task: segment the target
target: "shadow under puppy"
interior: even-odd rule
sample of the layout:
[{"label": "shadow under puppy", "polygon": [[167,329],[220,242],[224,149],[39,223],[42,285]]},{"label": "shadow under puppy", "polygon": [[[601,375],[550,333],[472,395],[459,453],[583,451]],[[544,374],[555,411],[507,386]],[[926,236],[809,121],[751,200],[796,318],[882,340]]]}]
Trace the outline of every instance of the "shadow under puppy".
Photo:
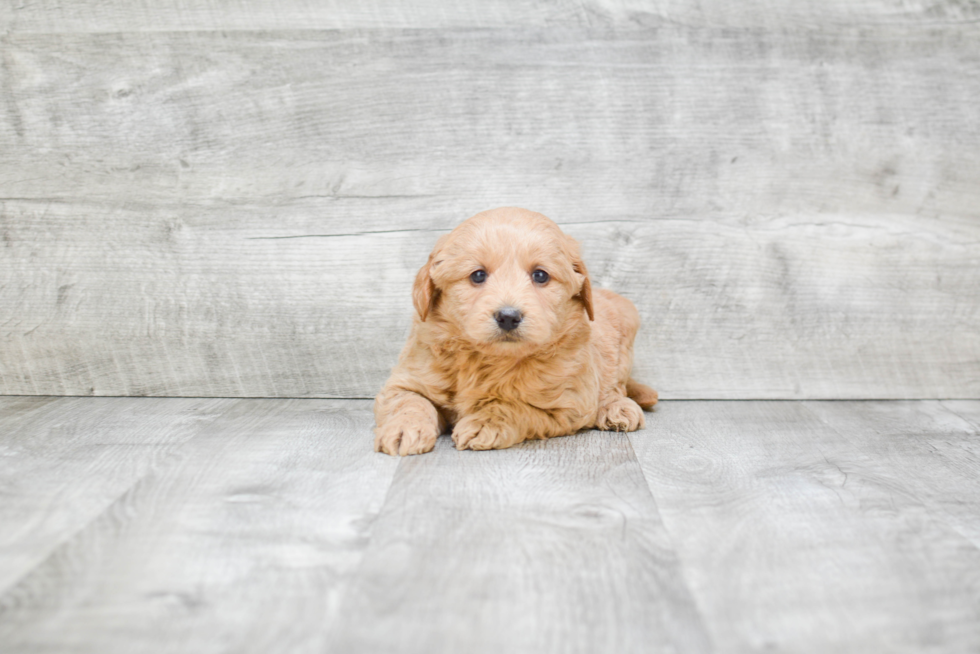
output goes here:
[{"label": "shadow under puppy", "polygon": [[477,214],[440,239],[417,276],[412,295],[417,314],[407,342],[392,373],[375,402],[375,450],[394,455],[420,454],[432,450],[439,434],[452,424],[452,437],[458,449],[505,448],[526,440],[568,435],[586,427],[631,432],[644,426],[643,408],[651,408],[657,401],[657,392],[631,379],[633,342],[640,323],[637,310],[630,301],[606,289],[592,289],[578,244],[546,216],[519,208],[501,208]]}]

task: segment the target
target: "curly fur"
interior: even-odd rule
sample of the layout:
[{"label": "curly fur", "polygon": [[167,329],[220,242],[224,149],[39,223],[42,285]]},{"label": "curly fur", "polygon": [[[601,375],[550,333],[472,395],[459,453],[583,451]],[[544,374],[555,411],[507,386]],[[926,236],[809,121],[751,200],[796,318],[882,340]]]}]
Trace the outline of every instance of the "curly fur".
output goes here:
[{"label": "curly fur", "polygon": [[[591,426],[604,430],[631,431],[644,427],[643,408],[651,408],[657,401],[657,392],[631,379],[633,342],[641,320],[632,302],[608,290],[593,289],[577,242],[561,232],[557,225],[543,215],[518,208],[500,208],[475,215],[438,241],[413,286],[413,301],[417,312],[410,336],[391,375],[375,401],[375,450],[394,455],[420,454],[432,450],[438,435],[451,425],[456,448],[480,450],[509,447],[525,440],[563,436]],[[523,314],[519,326],[510,333],[500,328],[493,315],[503,307],[515,307]],[[535,283],[530,275],[539,268],[551,276],[546,284]],[[470,274],[479,269],[487,271],[487,280],[479,285],[470,280]]]}]

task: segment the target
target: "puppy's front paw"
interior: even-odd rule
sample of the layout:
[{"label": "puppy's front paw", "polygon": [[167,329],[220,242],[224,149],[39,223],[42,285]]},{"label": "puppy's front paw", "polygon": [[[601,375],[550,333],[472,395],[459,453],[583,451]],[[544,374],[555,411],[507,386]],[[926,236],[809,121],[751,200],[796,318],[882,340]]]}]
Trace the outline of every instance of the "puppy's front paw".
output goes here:
[{"label": "puppy's front paw", "polygon": [[402,456],[425,453],[430,451],[434,448],[439,431],[437,426],[425,421],[410,417],[394,416],[375,429],[375,451],[389,454]]},{"label": "puppy's front paw", "polygon": [[642,409],[636,402],[629,398],[621,397],[599,408],[596,426],[601,430],[614,431],[635,431],[645,426],[645,421]]},{"label": "puppy's front paw", "polygon": [[453,428],[452,435],[456,448],[460,450],[467,449],[477,450],[500,449],[509,447],[520,441],[515,429],[509,429],[493,421],[485,421],[477,416],[468,416],[461,419]]}]

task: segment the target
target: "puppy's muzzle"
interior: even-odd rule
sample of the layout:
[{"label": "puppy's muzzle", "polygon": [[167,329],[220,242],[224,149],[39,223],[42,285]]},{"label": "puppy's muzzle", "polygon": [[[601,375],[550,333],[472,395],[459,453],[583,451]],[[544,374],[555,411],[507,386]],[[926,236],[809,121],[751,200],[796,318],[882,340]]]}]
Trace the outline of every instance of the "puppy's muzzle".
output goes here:
[{"label": "puppy's muzzle", "polygon": [[522,320],[522,315],[520,311],[513,307],[506,307],[494,313],[494,317],[500,329],[508,332],[517,328]]}]

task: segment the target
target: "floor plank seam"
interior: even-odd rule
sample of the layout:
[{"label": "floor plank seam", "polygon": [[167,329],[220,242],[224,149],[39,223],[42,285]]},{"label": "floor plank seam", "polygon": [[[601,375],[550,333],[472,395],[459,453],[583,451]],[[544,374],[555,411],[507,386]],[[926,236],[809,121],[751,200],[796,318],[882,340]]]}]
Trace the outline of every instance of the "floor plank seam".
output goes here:
[{"label": "floor plank seam", "polygon": [[[15,589],[38,570],[42,568],[57,555],[59,551],[69,545],[94,524],[100,520],[135,489],[152,477],[157,476],[161,471],[169,468],[182,458],[179,455],[189,444],[203,435],[199,432],[186,441],[179,444],[172,452],[166,453],[160,458],[165,462],[158,467],[152,467],[143,475],[137,478],[121,492],[105,504],[103,508],[96,513],[86,522],[57,542],[42,559],[5,587],[0,590],[0,608],[4,604],[3,600]],[[232,408],[233,404],[224,411],[214,417],[208,424],[216,422]],[[223,399],[221,398],[199,398],[203,399]],[[65,396],[73,398],[77,396]]]},{"label": "floor plank seam", "polygon": [[[338,593],[332,616],[324,628],[325,639],[328,643],[337,621],[342,613],[352,586],[352,581],[361,577],[366,564],[366,559],[375,535],[374,530],[378,520],[384,513],[389,503],[396,479],[409,457],[400,457],[394,473],[390,476],[383,500],[380,504],[377,513],[372,519],[366,530],[365,538],[356,564],[345,576]],[[387,456],[389,455],[376,452],[374,456]],[[442,434],[438,438],[443,438]]]},{"label": "floor plank seam", "polygon": [[715,652],[716,650],[707,615],[687,576],[686,571],[677,546],[675,536],[671,531],[660,510],[660,506],[654,493],[642,464],[634,449],[632,438],[639,432],[626,433],[626,439],[630,454],[635,462],[643,479],[645,487],[656,510],[656,517],[661,524],[669,540],[670,548],[673,553],[676,564],[677,573],[684,588],[686,590],[692,604],[697,611],[700,620],[702,632],[708,644],[707,652]]},{"label": "floor plank seam", "polygon": [[[944,403],[947,401],[954,401],[952,400],[936,400],[943,409],[956,416],[972,427],[975,433],[980,434],[980,423],[976,422],[972,419],[951,408]],[[970,399],[965,401],[971,401]]]},{"label": "floor plank seam", "polygon": [[139,485],[156,472],[152,471],[136,480],[122,492],[112,499],[97,513],[81,526],[54,544],[43,558],[6,586],[0,590],[0,616],[3,612],[3,608],[7,605],[5,600],[30,577],[49,563],[60,551],[73,542],[82,534],[100,520]]}]

